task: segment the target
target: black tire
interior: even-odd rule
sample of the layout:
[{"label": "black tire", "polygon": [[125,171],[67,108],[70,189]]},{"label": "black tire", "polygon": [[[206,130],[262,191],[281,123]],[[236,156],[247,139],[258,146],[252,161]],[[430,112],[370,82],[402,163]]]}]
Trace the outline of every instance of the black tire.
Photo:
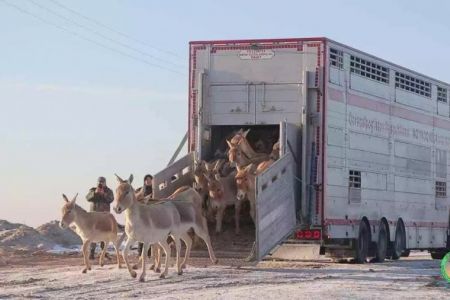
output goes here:
[{"label": "black tire", "polygon": [[443,259],[447,252],[443,251],[440,251],[436,252],[430,252],[432,258],[435,259],[439,260]]},{"label": "black tire", "polygon": [[406,240],[405,233],[403,225],[403,223],[399,222],[397,226],[396,231],[395,238],[392,251],[392,258],[393,260],[397,260],[400,258],[406,247]]},{"label": "black tire", "polygon": [[363,221],[360,222],[358,239],[356,240],[355,251],[355,256],[354,258],[356,263],[365,263],[368,255],[370,239],[370,232],[367,224]]},{"label": "black tire", "polygon": [[401,256],[402,257],[409,257],[410,255],[410,250],[408,249],[406,250],[404,250]]},{"label": "black tire", "polygon": [[378,238],[376,250],[375,261],[380,263],[384,262],[385,259],[387,254],[388,242],[388,235],[386,225],[384,222],[381,222],[380,225]]}]

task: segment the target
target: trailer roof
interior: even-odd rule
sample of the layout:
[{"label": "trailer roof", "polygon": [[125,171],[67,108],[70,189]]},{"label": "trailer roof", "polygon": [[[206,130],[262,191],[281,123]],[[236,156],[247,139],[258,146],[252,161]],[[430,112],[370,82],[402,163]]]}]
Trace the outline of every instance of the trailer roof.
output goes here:
[{"label": "trailer roof", "polygon": [[357,52],[361,53],[366,56],[370,57],[383,62],[397,68],[402,69],[414,74],[433,81],[440,83],[444,85],[450,86],[450,84],[441,80],[431,77],[419,72],[410,69],[368,53],[357,49],[339,42],[333,40],[326,37],[307,37],[303,38],[288,38],[266,39],[253,39],[231,40],[222,40],[200,41],[190,41],[188,45],[199,45],[204,44],[217,45],[240,44],[268,43],[281,43],[298,42],[319,41],[324,43],[329,42],[347,49]]}]

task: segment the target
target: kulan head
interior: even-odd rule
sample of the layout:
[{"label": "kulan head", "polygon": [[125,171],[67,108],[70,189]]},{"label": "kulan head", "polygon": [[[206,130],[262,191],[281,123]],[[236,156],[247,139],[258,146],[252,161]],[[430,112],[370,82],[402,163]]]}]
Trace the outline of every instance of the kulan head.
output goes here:
[{"label": "kulan head", "polygon": [[114,211],[119,214],[127,209],[132,206],[132,205],[136,200],[135,196],[135,192],[131,184],[133,180],[133,175],[130,175],[129,180],[124,180],[115,174],[119,184],[116,190],[114,204]]},{"label": "kulan head", "polygon": [[65,203],[63,207],[62,208],[62,218],[60,222],[60,227],[64,229],[69,227],[75,220],[75,213],[74,211],[77,194],[75,196],[72,200],[69,201],[69,200],[65,194],[62,195],[62,196]]},{"label": "kulan head", "polygon": [[242,201],[246,198],[248,192],[251,184],[255,184],[252,182],[251,173],[253,166],[253,164],[251,164],[246,167],[237,167],[237,172],[235,176],[236,183],[237,189],[237,200]]},{"label": "kulan head", "polygon": [[213,199],[219,200],[223,198],[224,192],[224,188],[222,183],[220,180],[220,175],[218,174],[212,174],[206,177],[206,178],[208,182],[208,186],[209,196]]},{"label": "kulan head", "polygon": [[229,144],[228,159],[232,165],[241,165],[245,163],[244,159],[243,154],[239,146],[233,144],[229,141],[227,140],[228,146]]}]

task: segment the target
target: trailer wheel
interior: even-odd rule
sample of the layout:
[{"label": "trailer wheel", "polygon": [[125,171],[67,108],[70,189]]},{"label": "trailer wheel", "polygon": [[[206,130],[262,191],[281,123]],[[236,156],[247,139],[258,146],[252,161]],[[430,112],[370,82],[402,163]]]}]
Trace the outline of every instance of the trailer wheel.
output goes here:
[{"label": "trailer wheel", "polygon": [[378,239],[377,244],[377,248],[376,252],[375,261],[380,263],[384,262],[387,253],[388,243],[387,230],[385,222],[381,222],[380,225]]},{"label": "trailer wheel", "polygon": [[434,252],[430,252],[432,259],[435,259],[440,260],[444,258],[444,257],[447,253],[447,251],[432,251]]},{"label": "trailer wheel", "polygon": [[359,233],[358,238],[356,242],[355,253],[355,262],[358,263],[365,263],[368,255],[370,238],[369,234],[369,230],[366,223],[367,222],[361,221],[359,227]]},{"label": "trailer wheel", "polygon": [[402,257],[409,257],[410,255],[410,250],[408,249],[409,250],[404,250],[401,256]]},{"label": "trailer wheel", "polygon": [[403,225],[403,224],[400,220],[397,226],[396,230],[394,243],[392,251],[392,258],[393,260],[397,260],[400,258],[406,247],[406,240],[405,231]]}]

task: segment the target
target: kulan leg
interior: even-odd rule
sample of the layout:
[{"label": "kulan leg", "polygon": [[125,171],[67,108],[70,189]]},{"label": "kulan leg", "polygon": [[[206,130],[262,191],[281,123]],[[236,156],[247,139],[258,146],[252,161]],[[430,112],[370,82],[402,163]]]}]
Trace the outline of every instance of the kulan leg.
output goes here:
[{"label": "kulan leg", "polygon": [[166,240],[159,242],[160,246],[162,247],[164,251],[166,256],[165,259],[165,267],[164,271],[160,276],[160,278],[164,278],[167,276],[168,272],[170,255],[170,250],[171,250],[169,245],[168,244]]},{"label": "kulan leg", "polygon": [[117,266],[119,270],[121,268],[120,255],[119,249],[120,247],[119,241],[115,241],[117,242],[114,242],[114,246],[117,258]]},{"label": "kulan leg", "polygon": [[220,206],[217,212],[216,219],[216,233],[220,233],[222,230],[222,223],[225,210],[226,206],[225,205],[221,205],[223,206]]},{"label": "kulan leg", "polygon": [[[154,269],[155,273],[160,273],[161,271],[162,252],[163,251],[162,247],[158,244],[155,244],[155,251],[158,253],[155,253],[155,267]],[[170,250],[170,245],[169,248]]]},{"label": "kulan leg", "polygon": [[144,283],[146,274],[146,269],[147,253],[150,245],[148,243],[144,243],[143,246],[143,250],[141,254],[142,260],[142,272],[139,278],[139,281]]},{"label": "kulan leg", "polygon": [[136,273],[131,267],[128,260],[128,254],[129,248],[133,241],[133,239],[129,237],[128,238],[124,248],[122,256],[123,256],[126,266],[132,278],[136,278],[137,274]]},{"label": "kulan leg", "polygon": [[135,270],[139,269],[139,265],[142,263],[141,259],[142,261],[141,255],[139,255],[138,262],[131,267]]},{"label": "kulan leg", "polygon": [[82,271],[82,273],[86,273],[89,268],[89,260],[87,250],[88,252],[89,241],[84,241],[82,247],[82,251],[84,259],[85,268]]},{"label": "kulan leg", "polygon": [[192,247],[192,243],[193,243],[191,238],[187,232],[183,234],[182,233],[181,238],[184,242],[186,246],[185,256],[183,261],[181,265],[181,268],[185,268],[186,266],[187,260],[190,256],[190,252]]},{"label": "kulan leg", "polygon": [[153,258],[153,262],[151,266],[150,265],[150,270],[155,270],[155,268],[157,261],[157,256],[158,248],[159,248],[158,244],[153,244],[150,246],[151,252],[151,258]]},{"label": "kulan leg", "polygon": [[107,248],[105,244],[107,243],[105,242],[101,242],[104,243],[103,246],[102,251],[101,249],[101,254],[99,259],[99,263],[102,268],[104,265],[104,260],[106,252],[106,248]]},{"label": "kulan leg", "polygon": [[201,225],[200,227],[198,222],[197,225],[194,229],[195,233],[202,239],[203,239],[207,246],[208,251],[210,259],[212,263],[217,264],[218,260],[215,255],[210,238],[207,222],[205,218],[201,218]]},{"label": "kulan leg", "polygon": [[182,275],[183,272],[181,267],[180,256],[181,242],[179,236],[176,236],[172,235],[173,240],[174,240],[176,251],[176,261],[177,273],[178,275]]},{"label": "kulan leg", "polygon": [[240,234],[240,217],[241,205],[241,201],[237,200],[235,203],[235,234],[238,235]]},{"label": "kulan leg", "polygon": [[249,203],[250,201],[250,215],[252,219],[252,220],[256,227],[256,215],[255,206],[256,206],[254,201],[250,200]]}]

